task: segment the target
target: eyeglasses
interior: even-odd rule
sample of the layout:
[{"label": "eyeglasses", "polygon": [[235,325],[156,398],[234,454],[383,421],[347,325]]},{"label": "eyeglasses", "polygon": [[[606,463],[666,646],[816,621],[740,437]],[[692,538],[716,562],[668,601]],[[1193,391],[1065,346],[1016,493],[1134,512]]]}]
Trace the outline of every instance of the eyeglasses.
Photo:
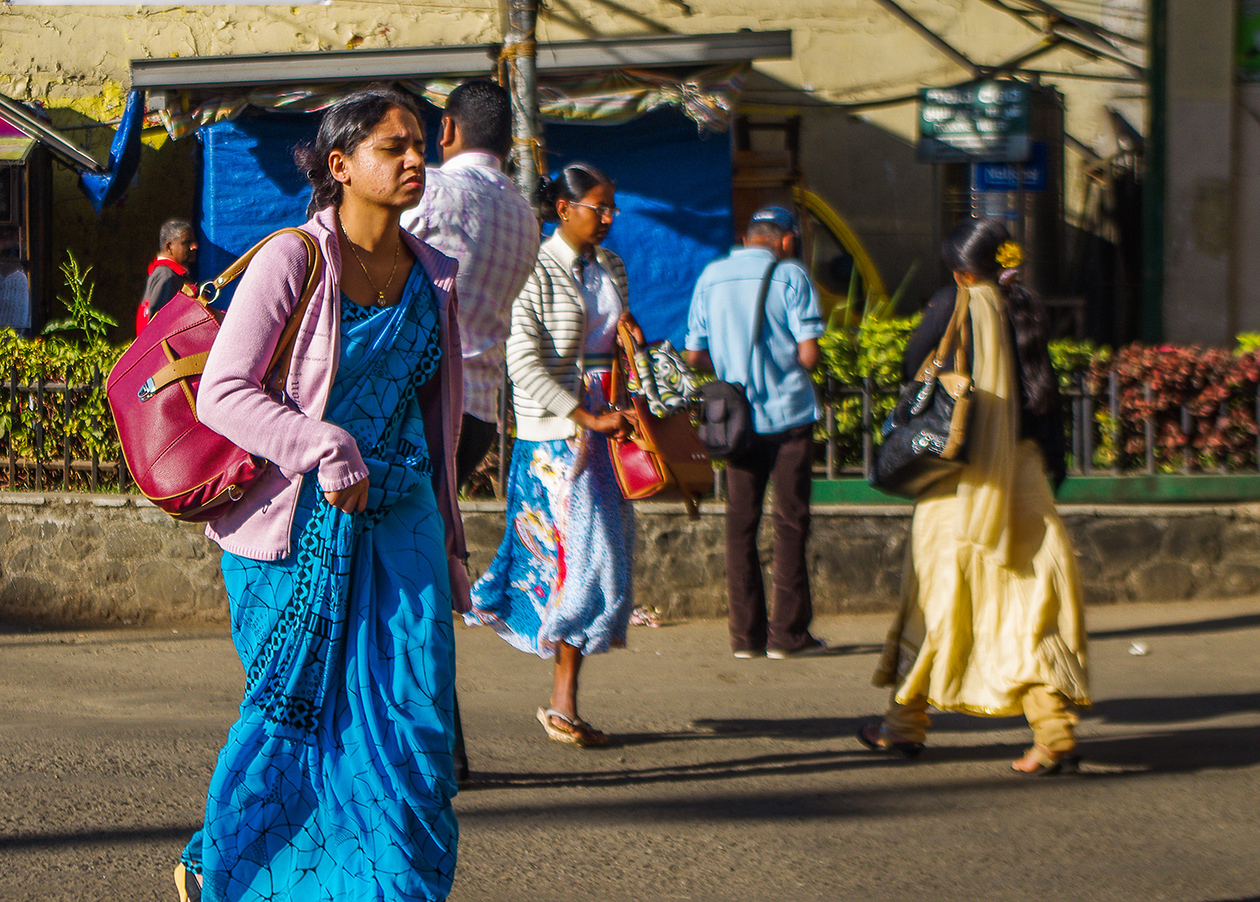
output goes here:
[{"label": "eyeglasses", "polygon": [[606,206],[602,204],[598,205],[593,205],[581,202],[571,201],[569,205],[588,208],[595,212],[596,216],[602,220],[604,219],[613,220],[620,212],[619,208]]}]

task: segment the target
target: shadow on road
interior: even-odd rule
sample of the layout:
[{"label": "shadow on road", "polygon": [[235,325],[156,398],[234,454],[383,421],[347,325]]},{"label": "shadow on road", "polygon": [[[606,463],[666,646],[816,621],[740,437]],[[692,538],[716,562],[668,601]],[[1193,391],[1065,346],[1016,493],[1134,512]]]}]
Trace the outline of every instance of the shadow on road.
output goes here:
[{"label": "shadow on road", "polygon": [[1260,692],[1250,693],[1192,696],[1156,697],[1099,700],[1095,703],[1088,716],[1108,722],[1119,723],[1158,724],[1195,721],[1243,713],[1260,712]]},{"label": "shadow on road", "polygon": [[903,762],[889,758],[875,757],[855,744],[855,748],[812,753],[794,753],[713,760],[695,763],[643,768],[591,771],[553,772],[474,772],[470,784],[461,787],[461,792],[502,788],[573,787],[591,787],[613,788],[663,783],[708,782],[763,776],[785,776],[823,773]]},{"label": "shadow on road", "polygon": [[1156,635],[1191,635],[1204,633],[1225,632],[1241,629],[1260,627],[1260,613],[1185,622],[1169,623],[1089,632],[1089,639],[1094,640],[1127,638]]},{"label": "shadow on road", "polygon": [[49,849],[63,847],[77,847],[103,844],[116,845],[165,841],[177,841],[186,842],[202,824],[168,827],[141,827],[63,832],[19,833],[11,835],[0,835],[0,851],[15,851],[25,849]]},{"label": "shadow on road", "polygon": [[[900,757],[874,754],[854,742],[836,750],[712,760],[689,764],[633,769],[541,773],[479,772],[465,789],[483,790],[499,787],[610,787],[667,782],[711,781],[753,776],[816,773],[874,766],[908,766]],[[1255,766],[1260,763],[1260,726],[1203,726],[1186,729],[1158,729],[1136,735],[1088,737],[1081,742],[1085,778],[1133,776]],[[728,741],[750,738],[793,740],[849,740],[868,718],[710,719],[694,721],[692,730],[617,735],[611,749],[671,742]],[[1260,711],[1260,693],[1193,697],[1112,699],[1097,703],[1091,715],[1105,722],[1158,725],[1200,721],[1232,714]],[[934,745],[930,743],[915,767],[965,762],[1014,760],[1023,750],[1023,745],[1002,742]],[[1021,718],[988,719],[945,713],[934,718],[933,734],[1026,729]],[[597,764],[607,752],[591,751],[583,763]]]}]

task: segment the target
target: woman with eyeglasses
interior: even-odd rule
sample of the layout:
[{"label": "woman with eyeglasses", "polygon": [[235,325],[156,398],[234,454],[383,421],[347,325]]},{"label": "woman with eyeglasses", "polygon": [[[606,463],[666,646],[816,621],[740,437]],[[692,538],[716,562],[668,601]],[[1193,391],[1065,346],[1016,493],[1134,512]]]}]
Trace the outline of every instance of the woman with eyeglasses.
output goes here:
[{"label": "woman with eyeglasses", "polygon": [[626,414],[608,407],[608,382],[618,323],[627,321],[641,342],[643,336],[628,312],[628,286],[624,265],[617,255],[601,247],[616,214],[614,183],[607,175],[589,165],[574,162],[540,187],[543,219],[557,222],[556,232],[541,247],[535,269],[513,305],[511,329],[506,348],[508,373],[513,385],[516,438],[507,485],[507,529],[492,564],[474,586],[469,624],[487,623],[516,648],[555,660],[552,695],[535,713],[549,738],[585,747],[607,745],[608,736],[582,719],[578,710],[578,677],[585,656],[623,646],[633,606],[631,570],[634,526],[632,508],[619,491],[611,464],[607,442],[625,440],[633,427]]}]

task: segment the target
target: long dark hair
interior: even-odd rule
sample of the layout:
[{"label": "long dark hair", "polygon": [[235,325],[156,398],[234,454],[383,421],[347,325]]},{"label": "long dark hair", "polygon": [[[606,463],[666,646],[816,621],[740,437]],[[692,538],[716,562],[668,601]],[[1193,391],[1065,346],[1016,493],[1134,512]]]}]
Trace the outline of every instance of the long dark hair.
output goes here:
[{"label": "long dark hair", "polygon": [[308,217],[327,207],[340,204],[343,194],[343,185],[333,178],[328,166],[328,155],[336,149],[350,156],[392,109],[401,109],[414,115],[423,130],[423,120],[417,105],[408,95],[385,86],[372,86],[342,98],[324,112],[315,141],[297,145],[294,151],[295,162],[311,183],[313,191],[307,210]]},{"label": "long dark hair", "polygon": [[560,199],[575,203],[600,184],[616,188],[615,184],[609,176],[590,164],[575,162],[563,168],[553,180],[545,177],[540,178],[538,193],[540,213],[545,222],[555,222],[560,217],[555,206]]},{"label": "long dark hair", "polygon": [[1010,232],[1000,220],[988,218],[963,220],[943,242],[942,251],[944,262],[953,272],[970,273],[982,279],[995,281],[1006,299],[1017,348],[1025,406],[1034,413],[1043,414],[1049,412],[1056,396],[1057,383],[1047,349],[1048,332],[1044,310],[1036,296],[1023,285],[1016,270],[1004,270],[997,258],[1003,245],[1011,240]]}]

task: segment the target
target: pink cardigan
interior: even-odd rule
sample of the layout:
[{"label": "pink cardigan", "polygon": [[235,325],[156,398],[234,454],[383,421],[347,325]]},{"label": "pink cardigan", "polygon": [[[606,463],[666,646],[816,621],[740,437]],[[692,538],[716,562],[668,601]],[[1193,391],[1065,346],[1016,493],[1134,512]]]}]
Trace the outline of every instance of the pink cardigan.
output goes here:
[{"label": "pink cardigan", "polygon": [[[247,451],[275,464],[228,513],[207,526],[206,534],[228,552],[259,560],[277,560],[288,555],[301,475],[315,470],[322,491],[343,490],[368,475],[354,439],[340,428],[322,419],[340,355],[340,256],[333,208],[326,208],[301,228],[314,236],[324,254],[324,269],[298,332],[283,404],[273,399],[261,388],[268,362],[300,293],[305,274],[306,249],[296,236],[282,235],[263,246],[245,271],[207,361],[198,393],[198,419]],[[457,611],[468,611],[467,556],[455,482],[455,451],[463,406],[462,354],[456,314],[455,261],[403,231],[403,238],[437,288],[442,354],[438,375],[440,388],[422,406],[426,437],[433,457],[437,503],[444,520],[453,604]]]}]

